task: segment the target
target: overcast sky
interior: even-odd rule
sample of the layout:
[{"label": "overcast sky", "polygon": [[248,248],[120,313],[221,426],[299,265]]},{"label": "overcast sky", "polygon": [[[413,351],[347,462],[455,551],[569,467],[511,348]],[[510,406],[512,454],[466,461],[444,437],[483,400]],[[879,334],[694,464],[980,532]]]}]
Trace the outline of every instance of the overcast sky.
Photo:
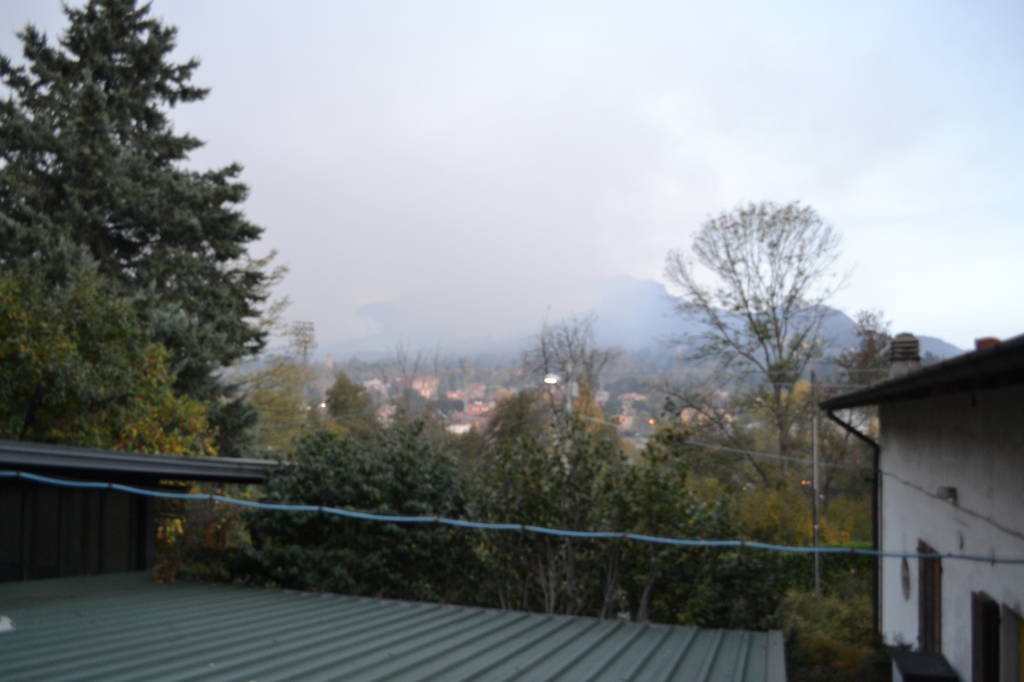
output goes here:
[{"label": "overcast sky", "polygon": [[[881,308],[897,330],[935,335],[967,348],[976,336],[1024,334],[1024,132],[1024,6],[1023,2],[678,2],[400,2],[155,0],[152,13],[179,28],[179,55],[201,58],[196,83],[213,88],[208,100],[175,111],[176,126],[208,141],[193,161],[203,167],[240,161],[251,192],[245,211],[267,230],[256,252],[274,249],[292,271],[278,293],[293,298],[289,318],[314,320],[322,343],[374,332],[354,311],[369,303],[399,299],[440,325],[497,336],[594,303],[594,280],[621,273],[661,282],[666,251],[685,246],[705,218],[750,200],[801,201],[811,205],[844,236],[842,268],[852,273],[835,304],[848,312]],[[30,21],[56,35],[64,24],[57,1],[7,0],[0,5],[0,53],[21,56],[13,31]]]}]

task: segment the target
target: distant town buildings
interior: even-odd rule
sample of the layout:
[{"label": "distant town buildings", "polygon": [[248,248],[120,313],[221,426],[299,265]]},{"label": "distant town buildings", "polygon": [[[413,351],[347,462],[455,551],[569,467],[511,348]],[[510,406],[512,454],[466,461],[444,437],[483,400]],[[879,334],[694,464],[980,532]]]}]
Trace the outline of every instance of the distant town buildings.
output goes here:
[{"label": "distant town buildings", "polygon": [[[501,402],[524,388],[522,375],[515,372],[508,372],[484,381],[466,381],[466,376],[454,377],[440,373],[411,377],[398,375],[395,371],[389,376],[387,370],[377,370],[376,377],[364,367],[346,368],[341,364],[338,371],[343,369],[367,391],[376,406],[376,417],[384,423],[389,423],[396,415],[396,406],[406,395],[429,402],[414,409],[427,409],[444,419],[449,432],[458,435],[485,428]],[[636,391],[617,392],[603,387],[594,394],[594,402],[603,408],[602,419],[616,426],[623,436],[645,438],[652,432],[658,415],[652,405],[652,396]],[[684,411],[681,417],[682,423],[692,423],[696,417]],[[330,386],[333,371],[323,377],[323,392]],[[324,358],[324,368],[334,367],[334,359],[329,355]]]},{"label": "distant town buildings", "polygon": [[362,386],[370,393],[381,399],[386,399],[388,396],[388,388],[385,382],[378,378],[373,378],[362,382]]},{"label": "distant town buildings", "polygon": [[734,420],[734,415],[729,411],[723,408],[719,408],[711,410],[699,410],[692,408],[684,408],[680,413],[679,417],[682,424],[686,426],[705,426],[713,422],[720,422],[729,423]]},{"label": "distant town buildings", "polygon": [[413,379],[412,384],[412,389],[421,395],[425,399],[432,399],[436,396],[439,383],[438,377],[434,376],[426,376]]},{"label": "distant town buildings", "polygon": [[480,400],[472,400],[465,405],[465,414],[470,417],[482,417],[489,416],[494,410],[496,406],[496,402],[492,400],[488,401]]},{"label": "distant town buildings", "polygon": [[481,383],[471,383],[466,385],[465,392],[465,399],[472,400],[480,400],[484,398],[488,389],[488,385]]}]

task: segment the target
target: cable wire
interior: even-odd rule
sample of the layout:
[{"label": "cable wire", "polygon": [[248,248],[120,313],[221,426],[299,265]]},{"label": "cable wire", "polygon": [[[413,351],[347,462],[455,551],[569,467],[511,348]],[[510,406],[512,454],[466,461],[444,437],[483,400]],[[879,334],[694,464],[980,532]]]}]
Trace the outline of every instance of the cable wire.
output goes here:
[{"label": "cable wire", "polygon": [[[724,446],[693,440],[685,440],[683,444],[710,449],[719,450],[727,452],[783,461],[787,461],[809,466],[813,463],[811,457],[801,458],[781,455],[770,453],[747,450],[739,448]],[[840,468],[859,471],[871,471],[870,467],[857,466],[848,464],[819,461],[819,467]]]},{"label": "cable wire", "polygon": [[137,495],[169,499],[204,500],[273,511],[319,513],[362,520],[402,524],[437,524],[455,527],[497,531],[516,531],[579,539],[619,539],[681,547],[749,548],[776,552],[825,555],[836,554],[894,558],[950,559],[999,564],[1024,565],[1024,557],[1000,557],[968,554],[879,551],[854,547],[823,547],[793,546],[741,540],[714,540],[673,538],[626,532],[578,531],[526,524],[482,522],[434,516],[409,516],[371,513],[328,506],[258,502],[209,493],[179,493],[146,489],[115,483],[61,479],[15,470],[0,470],[0,478],[13,478],[62,487],[116,490]]}]

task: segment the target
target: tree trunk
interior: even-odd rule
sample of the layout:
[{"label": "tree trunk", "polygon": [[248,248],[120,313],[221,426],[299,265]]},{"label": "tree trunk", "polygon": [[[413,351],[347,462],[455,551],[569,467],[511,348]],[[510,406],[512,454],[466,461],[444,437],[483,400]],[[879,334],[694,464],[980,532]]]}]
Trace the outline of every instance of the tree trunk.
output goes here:
[{"label": "tree trunk", "polygon": [[642,593],[635,620],[639,622],[645,622],[649,620],[649,608],[654,586],[658,576],[658,572],[656,560],[653,553],[649,552],[649,576]]},{"label": "tree trunk", "polygon": [[566,614],[575,615],[579,612],[579,605],[576,592],[575,557],[575,549],[571,539],[566,539],[564,543],[565,559],[566,591]]},{"label": "tree trunk", "polygon": [[613,546],[610,551],[606,565],[605,584],[603,595],[602,608],[601,607],[600,618],[610,618],[614,616],[612,610],[614,606],[614,597],[618,586],[619,576],[619,550],[617,546]]},{"label": "tree trunk", "polygon": [[645,585],[642,593],[635,620],[638,622],[647,622],[649,619],[649,608],[650,602],[657,576],[653,571]]}]

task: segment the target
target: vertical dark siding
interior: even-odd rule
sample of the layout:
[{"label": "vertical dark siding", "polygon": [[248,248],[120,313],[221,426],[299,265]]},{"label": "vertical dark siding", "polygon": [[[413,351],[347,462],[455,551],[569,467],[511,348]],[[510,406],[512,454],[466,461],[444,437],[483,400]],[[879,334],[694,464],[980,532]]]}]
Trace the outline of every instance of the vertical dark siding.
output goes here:
[{"label": "vertical dark siding", "polygon": [[69,489],[38,485],[20,480],[0,480],[0,581],[76,576],[137,570],[152,565],[153,528],[152,507],[147,501],[118,491]]},{"label": "vertical dark siding", "polygon": [[13,480],[0,480],[0,581],[22,580],[22,566],[21,562],[23,539],[22,508],[23,504],[21,487]]}]

